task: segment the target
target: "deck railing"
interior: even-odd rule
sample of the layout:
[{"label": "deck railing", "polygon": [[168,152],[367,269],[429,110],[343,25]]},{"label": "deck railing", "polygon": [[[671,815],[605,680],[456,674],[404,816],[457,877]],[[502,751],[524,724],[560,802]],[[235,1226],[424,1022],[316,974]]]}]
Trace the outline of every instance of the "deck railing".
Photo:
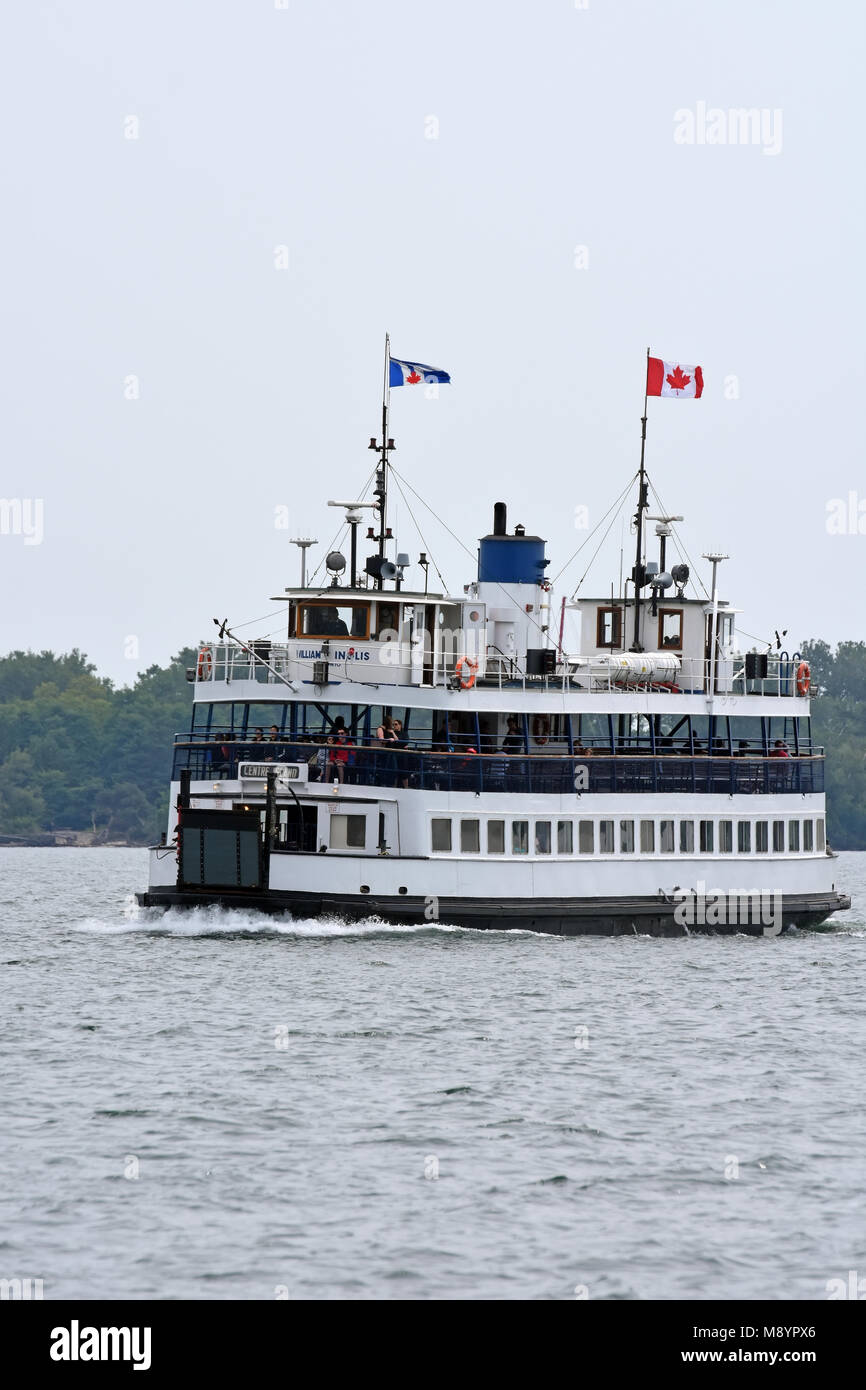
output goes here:
[{"label": "deck railing", "polygon": [[635,793],[798,794],[824,791],[824,758],[822,752],[792,757],[679,755],[554,755],[452,752],[408,747],[394,751],[374,747],[289,741],[258,743],[235,741],[204,743],[192,738],[175,742],[173,778],[177,780],[180,771],[188,768],[194,781],[236,780],[241,762],[284,764],[307,762],[311,781],[449,791],[530,793]]},{"label": "deck railing", "polygon": [[[628,653],[569,658],[554,674],[527,675],[514,660],[488,655],[486,676],[476,683],[483,688],[630,693],[708,693],[713,680],[717,694],[796,696],[800,655],[770,654],[767,658],[767,677],[746,679],[745,654],[722,659],[712,668],[708,660],[680,656],[674,652],[680,666],[662,679],[650,669],[645,672],[616,665],[616,656],[632,656]],[[304,644],[262,642],[252,643],[252,653],[226,643],[213,643],[204,648],[194,675],[197,681],[215,683],[251,681],[270,686],[284,686],[289,683],[313,684],[317,663],[298,656]],[[457,683],[457,656],[438,656],[427,665],[422,687],[445,688]],[[348,680],[356,673],[362,678],[366,668],[331,660],[328,683]],[[394,685],[418,684],[408,679],[409,665],[393,667]],[[344,648],[358,639],[342,639]]]}]

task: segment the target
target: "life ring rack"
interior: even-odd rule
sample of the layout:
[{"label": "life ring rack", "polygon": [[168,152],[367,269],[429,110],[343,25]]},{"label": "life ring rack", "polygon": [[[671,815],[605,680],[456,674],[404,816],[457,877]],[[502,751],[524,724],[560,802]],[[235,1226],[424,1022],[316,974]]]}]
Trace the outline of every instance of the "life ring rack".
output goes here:
[{"label": "life ring rack", "polygon": [[805,696],[809,693],[811,681],[811,673],[809,664],[806,660],[801,660],[797,668],[796,677],[796,685],[797,693],[801,696]]},{"label": "life ring rack", "polygon": [[460,688],[466,690],[472,689],[475,685],[478,666],[478,662],[471,658],[464,656],[459,659],[456,664],[455,671],[459,679]]},{"label": "life ring rack", "polygon": [[210,647],[206,645],[202,645],[199,650],[197,658],[196,671],[196,679],[199,681],[209,680],[213,669],[213,661]]}]

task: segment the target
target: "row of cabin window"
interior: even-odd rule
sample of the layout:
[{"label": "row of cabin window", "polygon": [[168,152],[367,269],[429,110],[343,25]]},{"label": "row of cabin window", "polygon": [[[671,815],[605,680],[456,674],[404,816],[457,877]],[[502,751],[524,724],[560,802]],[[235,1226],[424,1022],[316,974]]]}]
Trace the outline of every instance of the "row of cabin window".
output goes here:
[{"label": "row of cabin window", "polygon": [[[807,853],[825,850],[825,824],[823,818],[802,820],[698,820],[697,837],[694,820],[662,820],[602,819],[598,822],[598,854],[610,854],[619,853],[671,854],[677,851],[684,854],[703,853],[751,853]],[[571,819],[552,821],[515,819],[510,822],[512,856],[529,854],[531,823],[533,827],[535,855],[551,854],[570,855],[575,852],[575,822]],[[459,852],[467,854],[481,854],[481,820],[459,819]],[[453,853],[452,819],[433,818],[431,824],[433,853]],[[498,819],[486,820],[486,854],[495,855],[506,853],[506,821]],[[596,851],[596,821],[577,820],[577,853],[593,855]]]}]

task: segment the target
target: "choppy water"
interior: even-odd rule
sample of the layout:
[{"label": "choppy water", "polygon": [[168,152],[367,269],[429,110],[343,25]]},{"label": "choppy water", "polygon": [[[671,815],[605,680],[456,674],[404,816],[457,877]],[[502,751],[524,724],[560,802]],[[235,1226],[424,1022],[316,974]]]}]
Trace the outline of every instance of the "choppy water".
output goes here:
[{"label": "choppy water", "polygon": [[866,1270],[866,1122],[863,1110],[866,854],[842,855],[838,880],[856,902],[831,931],[771,938],[571,939],[429,927],[407,929],[281,922],[251,914],[138,912],[130,900],[147,875],[142,851],[2,849],[0,863],[3,982],[0,1277],[43,1278],[45,1297],[154,1298],[348,1298],[573,1298],[578,1285],[592,1298],[826,1298],[826,1281]]}]

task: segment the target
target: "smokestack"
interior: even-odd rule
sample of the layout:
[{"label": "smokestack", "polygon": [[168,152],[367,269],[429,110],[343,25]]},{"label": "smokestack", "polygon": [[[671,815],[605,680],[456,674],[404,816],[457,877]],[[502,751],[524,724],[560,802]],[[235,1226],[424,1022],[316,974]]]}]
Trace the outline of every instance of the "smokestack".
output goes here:
[{"label": "smokestack", "polygon": [[502,502],[497,502],[494,506],[493,536],[505,536],[507,523],[506,512],[506,504]]}]

